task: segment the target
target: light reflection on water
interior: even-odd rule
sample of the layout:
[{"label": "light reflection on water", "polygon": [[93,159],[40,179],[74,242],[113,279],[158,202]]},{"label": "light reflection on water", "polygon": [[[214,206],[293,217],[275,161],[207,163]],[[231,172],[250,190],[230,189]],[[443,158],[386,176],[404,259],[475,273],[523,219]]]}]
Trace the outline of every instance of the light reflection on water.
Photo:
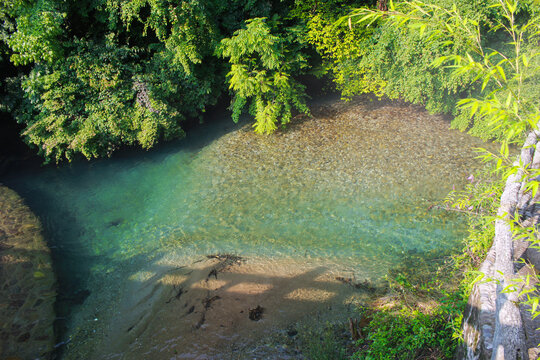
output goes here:
[{"label": "light reflection on water", "polygon": [[428,211],[429,206],[441,200],[454,184],[460,184],[477,165],[471,147],[482,145],[479,141],[458,132],[448,130],[447,122],[406,106],[373,106],[361,102],[353,105],[337,105],[338,116],[299,123],[280,135],[269,137],[256,136],[248,129],[225,130],[232,127],[228,118],[194,132],[190,138],[152,151],[120,156],[112,159],[71,165],[10,178],[5,182],[24,196],[45,223],[64,291],[87,287],[92,294],[114,287],[163,253],[175,253],[184,258],[193,258],[200,254],[225,253],[271,258],[296,257],[351,269],[362,278],[378,279],[406,253],[449,249],[458,244],[464,233],[465,223],[459,216],[435,210]]}]

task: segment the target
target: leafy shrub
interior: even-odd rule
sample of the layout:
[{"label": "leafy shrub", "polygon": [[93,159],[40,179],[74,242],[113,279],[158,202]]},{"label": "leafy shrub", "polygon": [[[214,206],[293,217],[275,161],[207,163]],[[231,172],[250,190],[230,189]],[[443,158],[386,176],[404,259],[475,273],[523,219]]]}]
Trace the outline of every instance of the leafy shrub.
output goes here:
[{"label": "leafy shrub", "polygon": [[145,148],[152,147],[160,137],[170,138],[179,136],[183,133],[178,124],[177,112],[162,101],[152,96],[152,88],[141,81],[137,82],[137,76],[141,68],[137,63],[138,55],[132,49],[106,44],[98,44],[80,41],[76,43],[72,55],[54,65],[45,67],[36,66],[28,76],[23,77],[21,83],[24,100],[15,115],[17,120],[27,126],[23,133],[28,143],[37,146],[38,152],[48,159],[58,162],[63,158],[72,159],[75,153],[81,153],[89,159],[110,154],[120,144],[138,144]]},{"label": "leafy shrub", "polygon": [[295,109],[305,114],[309,113],[305,100],[304,87],[292,77],[308,65],[301,51],[302,45],[296,43],[299,39],[294,33],[295,28],[287,29],[288,35],[277,36],[271,33],[271,27],[265,18],[256,18],[246,21],[246,28],[236,31],[233,36],[222,40],[220,50],[221,56],[228,58],[232,68],[228,74],[229,86],[233,93],[233,98],[231,107],[233,111],[233,120],[237,122],[245,105],[250,101],[249,110],[256,120],[254,127],[256,132],[269,134],[276,130],[278,121],[285,125],[292,119],[292,110]]},{"label": "leafy shrub", "polygon": [[375,312],[369,325],[363,331],[368,335],[363,339],[359,341],[360,350],[353,355],[352,359],[362,360],[399,359],[407,360],[420,359],[451,359],[456,345],[452,338],[453,330],[452,326],[448,323],[449,315],[456,316],[457,311],[452,310],[450,314],[442,310],[434,314],[427,315],[417,311],[404,310],[397,313],[389,311],[381,311]]},{"label": "leafy shrub", "polygon": [[[281,14],[289,8],[280,2],[235,0],[226,2],[216,0],[202,1],[172,1],[102,0],[90,1],[36,0],[22,1],[0,0],[0,55],[19,67],[20,75],[15,79],[1,79],[12,90],[10,98],[3,98],[0,107],[14,114],[17,121],[24,126],[23,135],[26,142],[35,147],[47,161],[71,160],[78,154],[91,158],[109,155],[123,145],[134,145],[149,149],[160,140],[182,136],[181,121],[187,117],[201,117],[207,107],[216,103],[226,84],[227,63],[217,55],[221,39],[230,36],[243,25],[246,19]],[[289,26],[286,31],[277,35],[270,46],[277,62],[261,64],[253,70],[262,70],[265,85],[242,95],[254,98],[252,111],[258,118],[256,129],[261,132],[272,132],[273,121],[289,122],[292,108],[307,112],[303,97],[303,87],[293,79],[304,64],[294,28]],[[263,49],[246,49],[235,62],[241,67],[257,57],[256,52]],[[234,104],[240,109],[241,99]],[[258,24],[263,33],[265,24]]]}]

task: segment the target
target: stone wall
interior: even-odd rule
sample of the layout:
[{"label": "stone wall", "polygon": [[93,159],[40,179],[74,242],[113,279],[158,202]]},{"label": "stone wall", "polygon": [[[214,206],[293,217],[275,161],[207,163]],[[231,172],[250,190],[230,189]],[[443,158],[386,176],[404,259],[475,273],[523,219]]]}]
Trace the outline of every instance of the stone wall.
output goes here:
[{"label": "stone wall", "polygon": [[38,219],[15,192],[0,184],[0,359],[47,359],[51,357],[55,341],[53,323],[55,318],[54,309],[54,304],[56,297],[56,281],[51,262],[50,252],[44,240],[40,223]]},{"label": "stone wall", "polygon": [[[535,273],[540,267],[540,259],[538,249],[531,247],[527,238],[515,239],[510,227],[510,222],[515,220],[513,216],[517,210],[523,227],[538,226],[540,215],[540,192],[533,198],[531,192],[525,189],[527,174],[523,169],[529,168],[540,169],[540,133],[534,131],[529,134],[516,165],[523,164],[517,172],[508,178],[502,197],[495,226],[495,237],[492,246],[479,270],[485,275],[484,280],[474,284],[464,316],[463,327],[463,342],[456,355],[456,359],[479,360],[487,359],[502,360],[526,359],[534,360],[540,357],[540,330],[540,317],[532,319],[528,307],[523,304],[523,298],[519,298],[519,292],[525,288],[538,290]],[[518,279],[525,279],[527,275],[531,275],[531,281],[528,285]],[[510,286],[516,287],[517,291],[502,291]]]}]

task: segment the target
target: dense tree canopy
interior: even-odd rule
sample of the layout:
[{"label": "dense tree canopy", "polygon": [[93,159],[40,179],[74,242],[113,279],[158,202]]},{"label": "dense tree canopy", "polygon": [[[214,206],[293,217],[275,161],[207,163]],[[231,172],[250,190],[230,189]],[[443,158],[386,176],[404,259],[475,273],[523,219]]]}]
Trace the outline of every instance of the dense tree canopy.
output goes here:
[{"label": "dense tree canopy", "polygon": [[[283,15],[290,4],[266,1],[119,1],[115,0],[71,1],[47,0],[21,1],[1,0],[0,15],[4,20],[1,32],[3,61],[10,61],[20,69],[19,76],[3,80],[10,93],[3,100],[3,104],[25,128],[22,134],[26,142],[34,146],[49,162],[72,158],[79,153],[88,158],[110,155],[118,146],[138,144],[144,148],[152,147],[158,140],[182,136],[181,121],[186,118],[200,117],[208,106],[213,105],[226,87],[226,75],[230,70],[228,63],[220,58],[222,40],[245,26],[245,19]],[[301,86],[287,75],[298,68],[278,64],[273,89],[281,92],[277,100],[299,104]],[[287,50],[281,46],[286,43],[277,36],[280,45],[268,48],[276,53],[270,55],[281,61]],[[265,106],[254,113],[261,119],[271,108]],[[290,106],[285,105],[283,110],[275,114],[273,121],[286,114]],[[256,97],[255,104],[259,104],[263,92],[259,88],[252,95]],[[270,91],[265,89],[265,103],[270,104]]]},{"label": "dense tree canopy", "polygon": [[[358,25],[355,18],[342,18],[358,6],[376,6],[376,1],[332,0],[235,0],[226,2],[214,0],[83,0],[0,0],[0,61],[16,66],[18,73],[4,75],[1,108],[8,111],[24,128],[21,136],[48,161],[58,162],[81,154],[88,158],[106,156],[122,145],[136,145],[149,149],[160,140],[183,136],[182,121],[188,118],[198,118],[223,94],[230,94],[233,118],[237,120],[244,109],[248,109],[255,119],[254,128],[258,133],[270,133],[290,121],[296,112],[307,113],[305,89],[299,80],[302,75],[309,74],[331,78],[345,97],[367,92],[423,104],[431,111],[457,114],[454,126],[485,138],[496,137],[492,131],[488,133],[482,121],[471,122],[468,116],[460,115],[455,106],[457,99],[478,93],[482,85],[467,76],[431,66],[434,58],[451,54],[464,54],[467,48],[466,37],[456,33],[452,39],[427,39],[414,29],[393,26],[384,21]],[[464,15],[485,27],[490,27],[498,13],[489,6],[494,0],[459,1],[435,0],[434,4],[447,8],[456,5]],[[524,1],[518,14],[524,19],[536,14],[539,5]],[[496,30],[482,41],[505,42]]]},{"label": "dense tree canopy", "polygon": [[256,18],[247,21],[246,29],[236,31],[233,36],[222,40],[219,50],[222,56],[230,59],[231,69],[228,75],[230,87],[234,93],[233,104],[233,120],[238,121],[240,113],[249,98],[253,98],[250,108],[250,112],[255,118],[255,131],[259,133],[271,133],[276,130],[276,123],[280,120],[284,125],[291,120],[291,111],[293,107],[304,113],[309,113],[304,100],[304,87],[293,79],[293,75],[301,73],[307,65],[306,60],[301,51],[302,45],[298,43],[301,38],[295,32],[296,28],[289,28],[280,36],[271,34],[271,26],[262,18]]}]

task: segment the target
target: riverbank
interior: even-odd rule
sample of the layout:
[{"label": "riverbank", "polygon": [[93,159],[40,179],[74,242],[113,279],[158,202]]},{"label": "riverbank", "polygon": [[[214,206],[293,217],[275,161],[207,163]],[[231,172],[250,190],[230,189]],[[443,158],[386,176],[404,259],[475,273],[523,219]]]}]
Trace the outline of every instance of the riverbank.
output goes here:
[{"label": "riverbank", "polygon": [[0,319],[0,357],[18,359],[45,359],[49,358],[54,347],[55,338],[53,328],[53,323],[55,319],[54,306],[56,295],[56,281],[51,262],[50,252],[42,235],[42,229],[38,219],[15,192],[0,184]]}]

